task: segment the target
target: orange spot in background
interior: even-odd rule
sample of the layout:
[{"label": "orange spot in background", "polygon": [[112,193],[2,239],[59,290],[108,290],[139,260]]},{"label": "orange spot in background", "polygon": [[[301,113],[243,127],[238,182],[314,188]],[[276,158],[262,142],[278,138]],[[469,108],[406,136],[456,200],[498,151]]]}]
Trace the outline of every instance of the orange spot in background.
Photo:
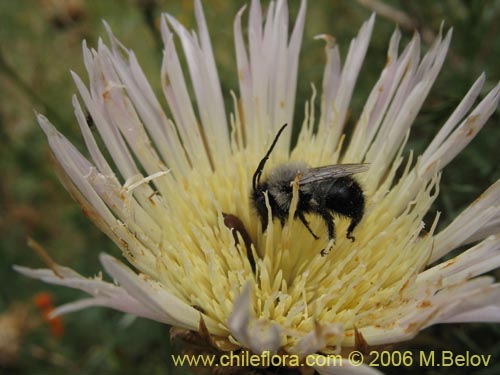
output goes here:
[{"label": "orange spot in background", "polygon": [[50,315],[55,309],[53,298],[51,294],[46,292],[42,292],[35,295],[34,299],[34,303],[39,309],[43,319],[49,325],[52,336],[58,338],[62,337],[64,333],[64,326],[61,317],[50,317]]},{"label": "orange spot in background", "polygon": [[52,295],[48,293],[44,292],[43,292],[36,294],[34,298],[34,302],[37,307],[42,310],[48,309],[52,307],[53,307],[53,302]]}]

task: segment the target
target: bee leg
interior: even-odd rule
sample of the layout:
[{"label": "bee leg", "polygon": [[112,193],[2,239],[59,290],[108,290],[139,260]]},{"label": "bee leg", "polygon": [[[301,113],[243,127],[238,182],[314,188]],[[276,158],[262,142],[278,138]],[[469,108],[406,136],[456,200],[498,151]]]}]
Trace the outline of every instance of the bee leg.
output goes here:
[{"label": "bee leg", "polygon": [[310,233],[316,240],[320,238],[316,235],[315,234],[309,226],[309,224],[305,217],[304,216],[302,212],[299,212],[297,215],[301,221],[308,230]]},{"label": "bee leg", "polygon": [[355,217],[351,219],[351,222],[347,230],[346,238],[350,239],[353,243],[355,241],[355,237],[352,234],[353,231],[360,221],[360,219],[359,217]]},{"label": "bee leg", "polygon": [[323,210],[319,212],[319,213],[327,225],[328,231],[328,239],[331,240],[335,240],[335,230],[333,218],[329,211]]},{"label": "bee leg", "polygon": [[329,244],[330,244],[327,249],[325,249],[321,250],[320,254],[324,257],[325,256],[329,253],[335,242],[335,230],[333,218],[329,211],[325,210],[320,210],[319,214],[323,219],[327,225],[328,231]]},{"label": "bee leg", "polygon": [[321,256],[324,257],[329,254],[332,249],[334,245],[334,241],[333,239],[328,242],[327,247],[321,250],[320,253]]}]

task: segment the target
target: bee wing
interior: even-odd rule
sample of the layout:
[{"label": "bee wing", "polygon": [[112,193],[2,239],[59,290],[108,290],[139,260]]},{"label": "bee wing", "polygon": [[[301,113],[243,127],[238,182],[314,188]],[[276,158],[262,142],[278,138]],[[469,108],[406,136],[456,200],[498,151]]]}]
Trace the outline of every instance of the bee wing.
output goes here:
[{"label": "bee wing", "polygon": [[310,169],[300,177],[299,184],[302,185],[306,184],[335,178],[339,178],[348,176],[359,173],[364,172],[369,169],[369,164],[337,164],[335,165],[331,165],[320,167]]}]

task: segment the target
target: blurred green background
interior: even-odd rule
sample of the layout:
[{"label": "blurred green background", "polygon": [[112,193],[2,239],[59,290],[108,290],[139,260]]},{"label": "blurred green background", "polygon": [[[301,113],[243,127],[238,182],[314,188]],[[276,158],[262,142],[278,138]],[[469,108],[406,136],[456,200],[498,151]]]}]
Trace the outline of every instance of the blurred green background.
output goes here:
[{"label": "blurred green background", "polygon": [[[106,19],[117,37],[136,53],[153,87],[161,98],[160,78],[161,50],[157,25],[160,12],[168,12],[195,29],[192,0],[89,0],[0,0],[0,285],[0,337],[14,353],[0,356],[0,374],[181,374],[191,372],[186,368],[172,368],[169,353],[180,353],[180,344],[170,345],[168,327],[102,308],[94,308],[62,317],[66,331],[61,339],[53,337],[33,303],[34,296],[41,291],[51,292],[57,305],[82,297],[81,292],[54,287],[17,275],[10,265],[43,266],[43,261],[25,244],[29,235],[45,247],[56,261],[90,277],[99,271],[98,254],[103,251],[118,256],[119,250],[88,221],[58,181],[53,169],[45,136],[36,124],[34,110],[44,113],[70,139],[82,149],[83,142],[73,115],[71,96],[76,90],[69,73],[70,68],[86,80],[81,54],[81,41],[85,38],[90,46],[96,46],[99,37],[107,38],[101,20]],[[405,42],[411,38],[414,27],[421,31],[428,46],[444,19],[446,28],[453,26],[454,34],[447,61],[413,128],[409,147],[421,152],[483,70],[487,75],[486,93],[500,78],[500,1],[419,1],[401,0],[383,2],[391,8],[387,15],[378,15],[369,51],[353,98],[350,122],[355,122],[369,91],[385,63],[387,45],[396,23],[395,17],[405,16],[400,26]],[[312,0],[309,4],[299,70],[296,126],[302,122],[304,101],[310,98],[312,81],[320,90],[324,59],[322,42],[314,41],[313,36],[322,33],[333,34],[340,45],[343,56],[362,22],[369,17],[374,1],[348,1]],[[484,129],[444,173],[439,197],[433,209],[443,211],[440,227],[444,226],[500,176],[500,120],[497,111]],[[492,354],[492,363],[486,368],[439,368],[383,369],[388,373],[439,374],[443,373],[500,374],[500,326],[487,324],[455,325],[433,327],[398,349],[451,350],[456,353]],[[229,90],[238,91],[233,48],[232,23],[235,13],[246,1],[203,1],[228,109],[231,105]],[[7,326],[25,334],[5,340]],[[297,13],[299,1],[290,2],[292,17]]]}]

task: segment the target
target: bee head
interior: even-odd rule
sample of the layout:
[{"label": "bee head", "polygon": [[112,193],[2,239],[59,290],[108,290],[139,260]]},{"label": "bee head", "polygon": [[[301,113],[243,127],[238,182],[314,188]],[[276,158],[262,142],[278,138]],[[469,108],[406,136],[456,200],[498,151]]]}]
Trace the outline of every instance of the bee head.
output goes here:
[{"label": "bee head", "polygon": [[[265,181],[257,185],[254,189],[251,194],[251,198],[254,207],[261,221],[263,230],[267,227],[268,221],[268,212],[266,204],[265,192],[268,190],[268,185]],[[268,196],[268,200],[273,198]]]}]

